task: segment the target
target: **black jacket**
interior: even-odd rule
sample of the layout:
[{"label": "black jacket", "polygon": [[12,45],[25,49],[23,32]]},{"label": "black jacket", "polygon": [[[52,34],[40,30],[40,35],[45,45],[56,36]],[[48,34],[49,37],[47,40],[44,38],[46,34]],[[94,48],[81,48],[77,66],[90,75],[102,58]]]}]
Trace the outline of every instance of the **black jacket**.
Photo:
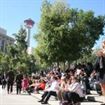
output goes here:
[{"label": "black jacket", "polygon": [[16,82],[17,84],[21,84],[22,83],[23,75],[22,74],[18,74],[16,77]]},{"label": "black jacket", "polygon": [[96,62],[94,66],[94,70],[96,70],[96,72],[99,72],[99,77],[102,78],[103,78],[103,77],[105,73],[105,57],[101,56],[102,57],[97,57]]},{"label": "black jacket", "polygon": [[14,73],[13,71],[9,71],[7,74],[7,82],[9,83],[13,83],[14,81],[14,76],[15,78]]}]

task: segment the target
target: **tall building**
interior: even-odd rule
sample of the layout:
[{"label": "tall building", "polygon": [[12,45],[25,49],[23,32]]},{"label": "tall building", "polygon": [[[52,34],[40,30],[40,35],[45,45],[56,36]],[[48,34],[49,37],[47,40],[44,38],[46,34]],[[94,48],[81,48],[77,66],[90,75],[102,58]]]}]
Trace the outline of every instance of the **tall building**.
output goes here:
[{"label": "tall building", "polygon": [[2,52],[6,53],[7,51],[7,46],[13,44],[15,40],[11,37],[7,36],[7,31],[4,29],[0,27],[0,52]]}]

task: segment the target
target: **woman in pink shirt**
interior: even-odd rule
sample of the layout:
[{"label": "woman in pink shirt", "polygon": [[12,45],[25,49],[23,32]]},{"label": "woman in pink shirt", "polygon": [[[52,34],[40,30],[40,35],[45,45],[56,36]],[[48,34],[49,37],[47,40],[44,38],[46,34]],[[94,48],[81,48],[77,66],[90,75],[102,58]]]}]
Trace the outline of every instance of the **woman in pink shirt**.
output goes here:
[{"label": "woman in pink shirt", "polygon": [[29,86],[29,83],[28,76],[26,75],[24,75],[22,82],[22,88],[24,93]]}]

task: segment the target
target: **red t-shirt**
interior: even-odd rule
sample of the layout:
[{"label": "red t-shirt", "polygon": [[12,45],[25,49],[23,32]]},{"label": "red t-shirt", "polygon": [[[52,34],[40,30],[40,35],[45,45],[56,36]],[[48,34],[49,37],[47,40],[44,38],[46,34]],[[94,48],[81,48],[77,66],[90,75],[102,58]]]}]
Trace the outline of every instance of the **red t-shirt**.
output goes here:
[{"label": "red t-shirt", "polygon": [[38,87],[39,88],[43,89],[44,90],[45,89],[45,85],[47,84],[44,83],[40,83]]}]

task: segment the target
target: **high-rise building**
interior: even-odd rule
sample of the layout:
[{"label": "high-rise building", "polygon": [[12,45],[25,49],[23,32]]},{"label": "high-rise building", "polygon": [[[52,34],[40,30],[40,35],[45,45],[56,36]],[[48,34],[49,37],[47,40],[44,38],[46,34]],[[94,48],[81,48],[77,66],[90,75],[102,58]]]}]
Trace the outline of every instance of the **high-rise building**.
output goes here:
[{"label": "high-rise building", "polygon": [[0,52],[2,52],[6,53],[7,51],[7,46],[13,44],[15,40],[11,37],[10,38],[7,34],[7,31],[4,29],[0,27]]}]

